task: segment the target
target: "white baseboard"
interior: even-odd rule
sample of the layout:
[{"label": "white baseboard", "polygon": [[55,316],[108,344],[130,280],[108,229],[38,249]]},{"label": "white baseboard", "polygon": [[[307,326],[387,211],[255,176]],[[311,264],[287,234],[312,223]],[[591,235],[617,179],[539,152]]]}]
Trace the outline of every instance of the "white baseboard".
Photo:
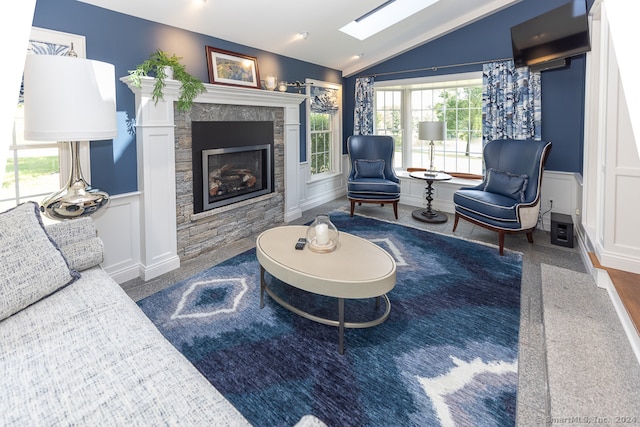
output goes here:
[{"label": "white baseboard", "polygon": [[119,284],[121,284],[139,277],[139,265],[128,265],[121,268],[112,265],[103,268],[107,273],[112,278]]},{"label": "white baseboard", "polygon": [[139,276],[145,281],[147,281],[166,273],[171,271],[180,267],[180,261],[179,256],[175,255],[170,257],[169,257],[162,261],[153,264],[148,266],[142,265],[144,264],[139,264],[138,269]]}]

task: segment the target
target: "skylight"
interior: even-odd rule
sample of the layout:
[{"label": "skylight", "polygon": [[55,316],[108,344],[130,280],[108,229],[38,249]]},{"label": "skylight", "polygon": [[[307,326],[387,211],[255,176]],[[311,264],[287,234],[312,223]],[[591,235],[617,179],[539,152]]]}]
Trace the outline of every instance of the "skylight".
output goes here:
[{"label": "skylight", "polygon": [[435,3],[440,0],[389,0],[341,28],[339,30],[359,40],[363,40],[397,23],[418,12]]}]

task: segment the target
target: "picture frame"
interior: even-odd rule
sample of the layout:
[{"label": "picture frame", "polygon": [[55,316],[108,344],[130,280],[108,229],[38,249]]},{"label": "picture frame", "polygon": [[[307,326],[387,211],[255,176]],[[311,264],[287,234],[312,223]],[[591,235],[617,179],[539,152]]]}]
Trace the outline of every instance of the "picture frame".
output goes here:
[{"label": "picture frame", "polygon": [[260,88],[260,81],[257,58],[250,56],[212,47],[213,46],[206,46],[207,64],[208,68],[209,80],[210,84],[218,84],[254,88]]}]

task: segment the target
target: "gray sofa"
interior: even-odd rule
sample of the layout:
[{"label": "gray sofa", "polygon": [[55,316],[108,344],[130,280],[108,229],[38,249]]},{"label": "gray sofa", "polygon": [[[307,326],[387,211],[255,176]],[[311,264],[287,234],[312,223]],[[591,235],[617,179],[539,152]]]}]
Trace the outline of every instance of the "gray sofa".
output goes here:
[{"label": "gray sofa", "polygon": [[0,426],[93,425],[217,425],[242,426],[250,424],[161,334],[137,306],[99,265],[103,256],[101,240],[97,237],[93,221],[88,218],[59,223],[43,228],[36,203],[26,203],[0,215]]}]

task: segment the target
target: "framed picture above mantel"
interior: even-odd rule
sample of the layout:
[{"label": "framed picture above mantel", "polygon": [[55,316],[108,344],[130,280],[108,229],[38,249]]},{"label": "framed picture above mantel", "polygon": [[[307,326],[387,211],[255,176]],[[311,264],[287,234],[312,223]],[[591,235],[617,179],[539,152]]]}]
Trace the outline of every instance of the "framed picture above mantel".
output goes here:
[{"label": "framed picture above mantel", "polygon": [[257,59],[258,58],[208,46],[206,46],[207,61],[209,78],[209,82],[213,84],[218,84],[254,88],[260,88],[260,80]]}]

